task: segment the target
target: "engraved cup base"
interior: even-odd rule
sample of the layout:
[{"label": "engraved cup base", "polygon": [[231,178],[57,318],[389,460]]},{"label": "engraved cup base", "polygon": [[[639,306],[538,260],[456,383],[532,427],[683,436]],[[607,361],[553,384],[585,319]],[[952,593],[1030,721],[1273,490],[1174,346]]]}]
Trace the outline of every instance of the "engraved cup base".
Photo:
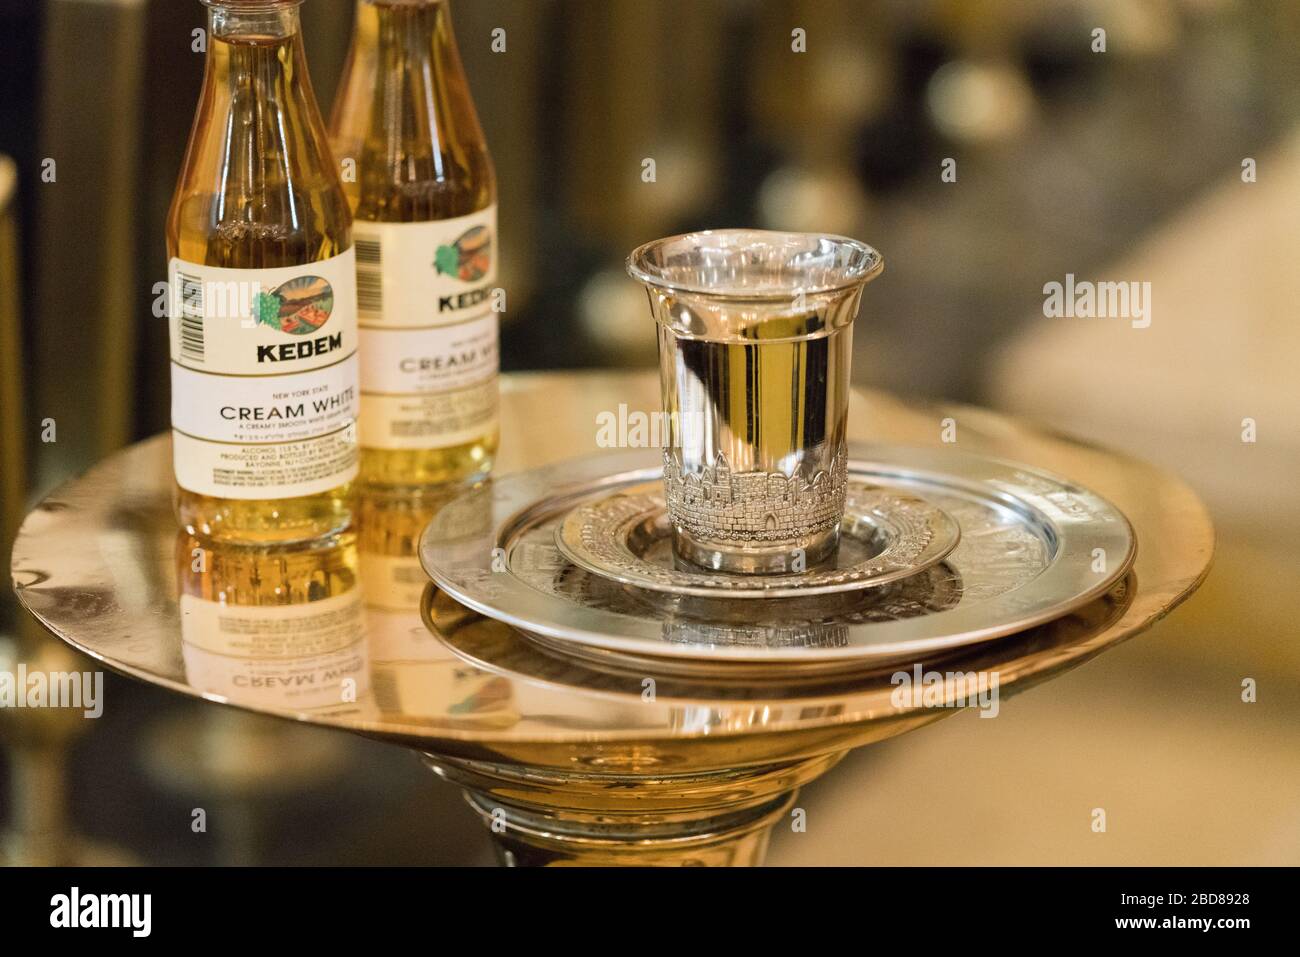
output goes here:
[{"label": "engraved cup base", "polygon": [[673,538],[674,549],[677,555],[694,565],[714,571],[747,574],[779,574],[805,571],[831,558],[839,546],[840,526],[836,525],[830,529],[809,535],[797,542],[763,546],[753,545],[739,550],[734,543],[725,545],[698,540],[679,527],[674,529]]},{"label": "engraved cup base", "polygon": [[681,559],[708,570],[742,574],[783,574],[803,572],[835,555],[845,508],[847,481],[847,455],[842,440],[798,453],[827,463],[810,478],[803,470],[791,476],[779,471],[733,471],[726,455],[718,454],[709,467],[687,474],[673,449],[665,449],[664,483],[675,554]]}]

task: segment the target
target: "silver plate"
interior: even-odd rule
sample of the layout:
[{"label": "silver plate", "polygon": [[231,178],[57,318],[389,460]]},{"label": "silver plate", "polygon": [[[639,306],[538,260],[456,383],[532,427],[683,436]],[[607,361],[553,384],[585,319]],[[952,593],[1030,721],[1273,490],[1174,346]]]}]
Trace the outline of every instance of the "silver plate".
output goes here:
[{"label": "silver plate", "polygon": [[925,498],[957,520],[962,542],[944,562],[909,579],[877,589],[808,598],[771,599],[757,608],[754,602],[662,595],[624,586],[574,566],[559,553],[554,540],[556,526],[573,507],[624,488],[654,480],[662,469],[655,452],[633,452],[595,457],[495,479],[449,503],[434,518],[421,539],[420,560],[434,582],[462,604],[548,641],[583,646],[588,655],[608,653],[711,664],[768,662],[829,672],[910,659],[1009,634],[1057,618],[1104,594],[1132,566],[1137,544],[1126,517],[1105,499],[1062,478],[1032,468],[949,449],[863,446],[851,449],[850,478]]},{"label": "silver plate", "polygon": [[939,562],[957,546],[961,534],[955,521],[938,508],[914,496],[857,482],[847,482],[839,548],[833,560],[799,573],[749,575],[710,571],[681,563],[673,553],[672,530],[661,480],[618,490],[572,509],[556,528],[556,544],[561,554],[575,565],[600,576],[646,590],[697,597],[735,599],[801,597],[875,587],[910,576]]}]

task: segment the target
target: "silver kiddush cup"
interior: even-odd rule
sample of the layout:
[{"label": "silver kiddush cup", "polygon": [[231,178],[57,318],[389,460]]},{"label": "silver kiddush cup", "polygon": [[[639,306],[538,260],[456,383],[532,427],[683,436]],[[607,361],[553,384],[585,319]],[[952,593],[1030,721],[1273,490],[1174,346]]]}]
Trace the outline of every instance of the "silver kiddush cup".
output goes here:
[{"label": "silver kiddush cup", "polygon": [[837,236],[750,230],[715,230],[662,239],[637,248],[628,259],[628,272],[646,286],[658,330],[660,369],[666,425],[665,488],[676,556],[704,568],[738,573],[787,573],[801,571],[832,556],[838,544],[847,480],[846,426],[854,323],[863,286],[883,270],[881,255],[862,242]]}]

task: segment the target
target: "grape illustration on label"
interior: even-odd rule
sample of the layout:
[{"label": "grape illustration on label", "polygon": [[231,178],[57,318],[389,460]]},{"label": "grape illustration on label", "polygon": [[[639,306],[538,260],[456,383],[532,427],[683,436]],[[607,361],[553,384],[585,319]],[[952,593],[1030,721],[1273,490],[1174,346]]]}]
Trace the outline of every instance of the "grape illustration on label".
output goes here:
[{"label": "grape illustration on label", "polygon": [[469,229],[452,244],[439,246],[435,255],[435,266],[438,273],[454,277],[466,282],[474,282],[484,277],[490,269],[492,240],[489,228],[480,225]]},{"label": "grape illustration on label", "polygon": [[315,276],[301,276],[286,282],[270,293],[259,293],[254,304],[258,323],[292,335],[307,335],[320,329],[330,319],[334,304],[334,294],[332,286],[325,279]]}]

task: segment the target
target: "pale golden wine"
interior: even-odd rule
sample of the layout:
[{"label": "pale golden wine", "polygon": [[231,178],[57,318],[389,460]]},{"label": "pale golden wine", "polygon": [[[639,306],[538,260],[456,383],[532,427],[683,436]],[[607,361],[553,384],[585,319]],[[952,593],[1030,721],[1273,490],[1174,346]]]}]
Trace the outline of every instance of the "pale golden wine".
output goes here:
[{"label": "pale golden wine", "polygon": [[348,207],[307,73],[296,0],[205,0],[209,9],[207,63],[202,94],[168,221],[173,435],[178,517],[189,531],[227,542],[256,544],[310,540],[346,527],[351,517],[350,486],[358,471],[357,414],[359,387],[355,260]]},{"label": "pale golden wine", "polygon": [[361,337],[361,472],[364,483],[384,487],[414,487],[481,476],[490,469],[497,445],[498,383],[496,276],[498,252],[494,171],[460,61],[446,0],[359,0],[352,45],[332,117],[331,136],[355,219]]}]

